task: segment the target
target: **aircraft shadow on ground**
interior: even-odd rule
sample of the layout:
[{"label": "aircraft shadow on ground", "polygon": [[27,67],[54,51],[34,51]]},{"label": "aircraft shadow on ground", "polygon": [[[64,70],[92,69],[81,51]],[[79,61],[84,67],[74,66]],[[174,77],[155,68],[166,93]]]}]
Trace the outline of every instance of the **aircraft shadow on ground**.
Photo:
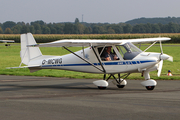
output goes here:
[{"label": "aircraft shadow on ground", "polygon": [[[86,83],[80,82],[78,83],[71,83],[63,84],[47,85],[24,85],[12,84],[8,84],[0,85],[0,92],[5,91],[18,91],[22,90],[35,89],[60,89],[58,90],[65,89],[75,89],[79,90],[77,89],[81,90],[79,89],[88,90],[100,90],[97,87],[92,85],[92,83]],[[111,87],[113,86],[109,86],[109,87],[105,89],[105,91],[108,90],[106,91],[111,90],[116,90],[120,91],[118,90],[125,91],[147,91],[146,89],[140,88],[118,88],[115,86]]]}]

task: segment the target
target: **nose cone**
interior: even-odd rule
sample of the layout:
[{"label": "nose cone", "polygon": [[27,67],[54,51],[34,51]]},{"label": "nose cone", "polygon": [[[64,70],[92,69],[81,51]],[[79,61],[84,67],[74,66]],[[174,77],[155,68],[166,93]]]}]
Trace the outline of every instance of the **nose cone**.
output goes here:
[{"label": "nose cone", "polygon": [[168,60],[166,59],[170,58],[170,56],[166,54],[162,54],[160,58],[162,59],[160,60]]}]

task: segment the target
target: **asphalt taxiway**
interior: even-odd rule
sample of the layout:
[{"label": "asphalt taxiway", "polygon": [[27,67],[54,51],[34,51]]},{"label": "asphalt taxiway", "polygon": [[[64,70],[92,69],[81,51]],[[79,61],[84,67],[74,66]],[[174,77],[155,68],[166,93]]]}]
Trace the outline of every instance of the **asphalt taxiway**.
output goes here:
[{"label": "asphalt taxiway", "polygon": [[111,83],[108,88],[104,90],[100,90],[95,86],[91,83],[95,80],[89,79],[72,79],[64,78],[44,77],[22,76],[14,76],[0,75],[0,119],[5,120],[57,120],[65,120],[69,119],[76,120],[90,120],[94,119],[105,120],[114,119],[135,120],[144,119],[149,120],[156,119],[160,120],[179,119],[180,117],[180,80],[161,80],[157,81],[157,85],[153,91],[148,91],[140,85],[141,80],[127,80],[128,84],[122,89],[118,88]]}]

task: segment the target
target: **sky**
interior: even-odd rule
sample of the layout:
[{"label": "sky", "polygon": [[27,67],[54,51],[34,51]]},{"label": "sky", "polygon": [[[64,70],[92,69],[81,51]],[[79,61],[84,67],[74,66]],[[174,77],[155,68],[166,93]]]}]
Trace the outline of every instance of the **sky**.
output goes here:
[{"label": "sky", "polygon": [[7,21],[22,22],[29,23],[38,20],[42,20],[47,23],[74,22],[77,17],[81,23],[83,14],[83,22],[92,23],[116,23],[125,22],[137,18],[146,17],[144,18],[163,17],[180,17],[180,0],[0,0],[0,24]]}]

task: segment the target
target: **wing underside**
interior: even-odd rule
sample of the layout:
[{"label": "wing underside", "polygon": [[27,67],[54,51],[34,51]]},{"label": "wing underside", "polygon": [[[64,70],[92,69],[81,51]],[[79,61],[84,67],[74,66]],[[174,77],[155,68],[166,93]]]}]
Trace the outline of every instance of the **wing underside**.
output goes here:
[{"label": "wing underside", "polygon": [[48,43],[40,44],[28,45],[28,47],[61,47],[65,46],[69,47],[74,46],[102,46],[106,45],[106,46],[110,45],[114,45],[123,44],[128,42],[137,43],[151,42],[158,41],[167,41],[172,39],[170,38],[164,37],[161,37],[157,38],[149,38],[135,39],[131,39],[115,40],[108,40],[92,39],[74,39],[64,40],[60,40]]}]

